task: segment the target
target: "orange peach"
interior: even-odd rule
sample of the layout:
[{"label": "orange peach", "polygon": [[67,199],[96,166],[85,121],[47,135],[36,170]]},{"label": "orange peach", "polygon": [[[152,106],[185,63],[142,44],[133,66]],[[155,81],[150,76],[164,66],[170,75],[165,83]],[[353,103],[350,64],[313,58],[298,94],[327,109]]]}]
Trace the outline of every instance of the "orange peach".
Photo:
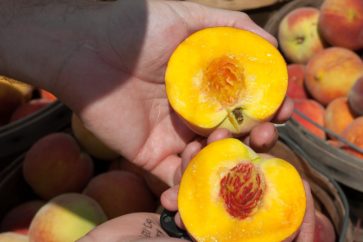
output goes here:
[{"label": "orange peach", "polygon": [[24,98],[20,91],[13,87],[9,84],[5,82],[0,81],[0,126],[3,125],[7,124],[10,120],[12,114],[18,106],[25,102]]},{"label": "orange peach", "polygon": [[0,126],[7,124],[10,120],[11,116],[15,109],[25,102],[29,101],[31,99],[33,90],[34,89],[31,85],[0,75]]},{"label": "orange peach", "polygon": [[65,242],[76,241],[82,237],[96,226],[106,221],[107,219],[102,209],[98,203],[86,195],[74,193],[66,193],[53,198],[38,211],[31,223],[29,231],[29,242]]},{"label": "orange peach", "polygon": [[343,96],[347,96],[354,83],[359,77],[363,75],[363,63],[359,56],[351,50],[339,47],[330,47],[319,52],[310,59],[306,68],[306,86],[308,91],[312,96],[315,99],[322,104],[326,105],[334,99]]},{"label": "orange peach", "polygon": [[354,84],[348,94],[348,98],[349,106],[350,106],[352,110],[356,115],[363,116],[363,76],[361,76]]},{"label": "orange peach", "polygon": [[[314,122],[321,126],[324,126],[324,120],[325,110],[323,106],[314,100],[310,99],[298,99],[294,100],[294,106],[296,110],[304,115],[310,119]],[[306,119],[300,115],[296,112],[292,114],[292,118],[295,120],[308,131],[318,137],[325,140],[326,136],[325,131],[321,129],[310,121]]]},{"label": "orange peach", "polygon": [[111,160],[116,158],[120,155],[119,154],[111,149],[107,146],[101,141],[90,131],[86,128],[79,117],[74,113],[73,112],[71,122],[71,126],[73,133],[77,140],[86,152],[93,156],[94,157],[103,160]]},{"label": "orange peach", "polygon": [[9,84],[14,88],[18,90],[22,95],[25,101],[29,101],[32,97],[33,91],[34,91],[34,87],[31,85],[5,76],[0,75],[0,82],[4,82]]},{"label": "orange peach", "polygon": [[23,234],[27,234],[31,222],[34,216],[37,212],[37,211],[46,203],[40,200],[30,200],[32,201],[25,202],[21,204],[16,206],[6,213],[1,222],[1,223],[0,227],[1,231],[10,231]]},{"label": "orange peach", "polygon": [[231,131],[234,135],[239,136],[246,134],[254,127],[260,123],[271,119],[279,109],[286,95],[288,80],[286,62],[277,48],[260,36],[249,31],[231,27],[211,27],[194,32],[179,44],[170,57],[165,74],[165,83],[168,100],[173,109],[192,130],[201,135],[206,136],[218,128],[225,128]]},{"label": "orange peach", "polygon": [[287,94],[290,98],[295,99],[307,98],[307,94],[304,87],[305,77],[305,65],[301,64],[290,64],[287,66],[288,74],[288,85]]},{"label": "orange peach", "polygon": [[356,50],[363,48],[363,0],[325,0],[320,8],[321,12],[319,20],[319,29],[324,39],[332,45],[335,46],[339,46],[351,49]]},{"label": "orange peach", "polygon": [[90,179],[93,173],[93,162],[89,155],[81,152],[80,148],[74,138],[70,134],[59,132],[49,134],[43,137],[33,144],[26,153],[23,164],[23,174],[26,181],[32,188],[36,194],[45,199],[49,199],[62,193],[69,192],[80,192],[86,185]]},{"label": "orange peach", "polygon": [[[348,100],[347,97],[340,97],[333,100],[333,101],[329,103],[325,110],[324,119],[324,123],[325,127],[329,129],[339,135],[343,134],[342,133],[350,123],[354,120],[355,116],[352,112],[348,104]],[[330,137],[333,138],[335,137]]]},{"label": "orange peach", "polygon": [[15,109],[11,116],[10,121],[11,122],[22,119],[42,109],[52,103],[53,102],[46,99],[34,99],[22,104]]},{"label": "orange peach", "polygon": [[104,210],[109,219],[129,213],[136,212],[149,212],[154,211],[156,207],[154,197],[142,178],[130,172],[122,171],[110,171],[108,172],[99,174],[92,179],[84,190],[83,193],[95,199],[101,206]]},{"label": "orange peach", "polygon": [[298,7],[291,11],[286,15],[282,19],[279,25],[278,30],[278,39],[281,49],[284,54],[291,62],[296,63],[305,63],[317,52],[323,49],[324,45],[318,31],[318,21],[320,13],[319,9],[311,7]]},{"label": "orange peach", "polygon": [[[362,149],[363,149],[363,116],[355,119],[343,132],[342,136],[347,140]],[[363,158],[363,153],[361,153],[349,147],[344,147],[344,150],[360,158]]]},{"label": "orange peach", "polygon": [[57,100],[57,97],[55,95],[48,91],[44,89],[40,89],[40,97],[46,99],[50,101],[52,101],[52,102]]},{"label": "orange peach", "polygon": [[336,237],[334,228],[332,223],[328,218],[328,217],[318,211],[315,211],[315,226],[314,241],[312,242],[334,242],[336,241]]},{"label": "orange peach", "polygon": [[28,236],[16,233],[10,232],[3,232],[5,233],[0,233],[0,242],[29,242],[28,237]]}]

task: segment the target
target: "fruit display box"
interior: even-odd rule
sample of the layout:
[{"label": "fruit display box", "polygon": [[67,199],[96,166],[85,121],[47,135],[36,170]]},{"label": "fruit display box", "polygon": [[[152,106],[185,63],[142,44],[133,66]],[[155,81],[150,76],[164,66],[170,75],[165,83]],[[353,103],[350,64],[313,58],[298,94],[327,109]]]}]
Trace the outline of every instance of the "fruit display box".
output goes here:
[{"label": "fruit display box", "polygon": [[[323,100],[316,101],[315,96],[311,93],[311,89],[307,88],[306,79],[302,80],[303,85],[303,89],[308,92],[307,96],[298,98],[299,100],[295,102],[295,111],[292,119],[286,123],[286,125],[279,128],[281,134],[290,138],[292,142],[296,143],[302,150],[312,158],[314,167],[339,182],[350,188],[363,192],[362,180],[363,176],[363,169],[362,148],[343,137],[343,134],[331,129],[328,125],[328,121],[334,125],[339,124],[340,120],[344,118],[343,108],[340,112],[331,115],[332,119],[327,121],[327,111],[332,101],[328,103]],[[281,23],[289,13],[300,8],[311,7],[317,9],[317,15],[324,0],[296,0],[285,5],[274,14],[267,22],[264,28],[273,35],[278,38],[280,50],[285,53],[281,46]],[[305,108],[301,108],[302,105],[299,103],[301,99],[308,99],[316,104],[312,115],[307,114],[308,110],[305,112],[301,112]],[[358,60],[357,75],[359,76],[363,69],[359,55],[359,51],[347,50],[356,56],[351,59]],[[313,65],[308,61],[293,62],[290,58],[286,57],[288,64],[300,64],[305,65],[305,70]],[[312,22],[308,23],[306,21],[304,27],[312,26],[316,28],[318,24]],[[319,121],[315,120],[313,116],[317,116],[321,109],[323,113]],[[337,48],[334,45],[330,44],[323,47],[327,49]],[[350,119],[359,119],[359,113]],[[322,35],[322,28],[319,24],[320,27],[318,32]],[[315,50],[315,52],[323,53],[322,49]],[[306,72],[304,78],[308,78]],[[347,112],[350,112],[351,106]],[[295,19],[295,23],[299,22]],[[348,63],[353,65],[356,63]],[[359,140],[358,136],[355,140]],[[345,106],[350,106],[345,103]],[[311,10],[310,14],[313,15]]]}]

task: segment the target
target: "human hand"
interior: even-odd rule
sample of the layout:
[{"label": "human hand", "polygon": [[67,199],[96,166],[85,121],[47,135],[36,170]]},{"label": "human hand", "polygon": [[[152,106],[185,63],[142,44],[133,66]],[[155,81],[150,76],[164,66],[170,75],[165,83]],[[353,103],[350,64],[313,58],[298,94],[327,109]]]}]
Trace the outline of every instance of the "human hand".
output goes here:
[{"label": "human hand", "polygon": [[159,223],[160,215],[155,213],[131,213],[115,218],[104,223],[98,226],[86,235],[76,242],[137,242],[147,241],[168,242],[173,242],[184,241],[184,240],[173,238],[171,238],[164,232]]},{"label": "human hand", "polygon": [[[193,32],[206,27],[227,25],[247,29],[259,34],[275,44],[275,40],[255,24],[243,13],[218,10],[184,2],[154,1],[146,1],[147,21],[143,23],[144,18],[142,10],[142,1],[120,1],[113,4],[116,19],[113,25],[107,27],[111,33],[107,34],[108,39],[100,39],[100,44],[109,43],[111,48],[96,55],[108,62],[96,63],[99,68],[87,67],[88,85],[96,86],[102,78],[102,89],[100,95],[99,88],[93,96],[89,91],[86,98],[76,100],[68,98],[70,106],[75,108],[89,128],[110,146],[130,160],[160,178],[169,185],[174,185],[174,175],[181,163],[178,154],[182,152],[188,142],[196,138],[195,134],[189,130],[170,108],[165,94],[164,75],[167,62],[171,54],[178,44]],[[258,149],[268,149],[277,138],[276,129],[269,123],[265,123],[251,131],[251,145]],[[72,69],[86,62],[82,58],[88,58],[88,63],[94,56],[89,56],[86,49],[84,55],[79,55],[80,60],[70,60],[66,75],[71,80],[81,68]],[[291,105],[287,101],[273,121],[282,122],[288,118],[291,111]],[[72,80],[74,84],[82,80]],[[85,88],[83,84],[79,93]],[[65,93],[71,93],[66,88]],[[123,19],[126,14],[128,19]]]},{"label": "human hand", "polygon": [[[285,240],[283,242],[309,242],[314,241],[315,219],[315,214],[314,203],[309,184],[305,181],[303,181],[307,200],[305,215],[302,223],[298,231]],[[181,176],[191,159],[206,145],[212,142],[222,139],[231,137],[231,134],[225,130],[216,130],[209,136],[207,140],[194,141],[188,144],[186,148],[182,154],[182,162],[180,171],[178,179],[175,183],[180,183]],[[161,196],[161,204],[168,210],[172,211],[177,212],[175,218],[175,222],[180,228],[185,229],[185,227],[182,221],[178,212],[178,204],[177,199],[178,195],[179,185],[175,185],[164,192]],[[260,154],[260,156],[270,156],[272,155],[266,154]]]},{"label": "human hand", "polygon": [[[4,36],[0,41],[0,51],[12,50],[3,54],[0,60],[7,68],[5,72],[21,80],[26,80],[51,91],[80,116],[86,127],[111,148],[141,167],[155,175],[170,186],[174,185],[174,178],[181,161],[179,155],[189,142],[198,138],[176,115],[170,107],[165,93],[164,76],[166,65],[172,53],[179,43],[195,31],[211,26],[231,26],[249,30],[262,36],[276,45],[276,40],[270,35],[251,21],[245,13],[210,8],[188,2],[176,1],[143,0],[103,1],[66,1],[52,1],[42,4],[32,5],[32,1],[27,2],[27,8],[20,8],[26,13],[20,13],[2,29]],[[264,123],[250,131],[250,146],[261,151],[268,149],[277,139],[276,128],[270,123]],[[292,113],[292,102],[287,99],[272,122],[284,122]],[[32,59],[22,58],[24,52]],[[21,36],[28,32],[37,33],[31,35]],[[28,31],[13,31],[24,28]],[[28,16],[34,14],[29,21]]]}]

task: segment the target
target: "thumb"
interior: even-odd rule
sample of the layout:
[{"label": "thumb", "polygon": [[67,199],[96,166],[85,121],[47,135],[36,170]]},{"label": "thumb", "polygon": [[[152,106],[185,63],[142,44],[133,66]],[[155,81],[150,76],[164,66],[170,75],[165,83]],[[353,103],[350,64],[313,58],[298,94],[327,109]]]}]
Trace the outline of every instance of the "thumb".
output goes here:
[{"label": "thumb", "polygon": [[225,26],[229,27],[233,27],[250,31],[255,33],[259,35],[267,40],[275,46],[277,46],[277,42],[275,38],[270,34],[262,28],[255,23],[246,13],[209,7],[200,4],[189,2],[175,2],[173,7],[176,12],[181,16],[189,28],[191,32],[194,32],[204,28],[213,27]]}]

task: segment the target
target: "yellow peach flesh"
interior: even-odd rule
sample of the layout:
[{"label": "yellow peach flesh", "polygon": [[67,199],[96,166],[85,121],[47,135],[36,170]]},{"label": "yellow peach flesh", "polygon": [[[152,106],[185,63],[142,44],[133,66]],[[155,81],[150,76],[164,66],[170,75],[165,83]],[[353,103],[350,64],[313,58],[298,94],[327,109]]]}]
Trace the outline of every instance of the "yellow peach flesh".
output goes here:
[{"label": "yellow peach flesh", "polygon": [[227,27],[217,27],[206,29],[196,32],[179,45],[170,58],[166,72],[166,89],[170,103],[176,112],[192,125],[205,129],[212,129],[218,126],[230,127],[236,133],[245,132],[246,128],[240,127],[239,118],[234,116],[233,111],[237,109],[248,124],[248,119],[259,121],[264,121],[270,118],[276,111],[284,99],[287,88],[287,70],[285,61],[276,48],[266,40],[255,34],[244,30]]},{"label": "yellow peach flesh", "polygon": [[[181,217],[187,229],[197,241],[259,242],[268,241],[282,241],[295,232],[301,224],[305,213],[306,203],[305,192],[301,178],[293,166],[286,161],[276,158],[261,158],[251,150],[236,139],[227,139],[220,141],[214,142],[202,150],[189,164],[183,176],[180,186],[178,198],[178,206]],[[237,218],[231,215],[226,208],[225,202],[220,195],[220,180],[241,161],[253,163],[263,174],[265,186],[262,197],[254,212],[244,219]]]}]

